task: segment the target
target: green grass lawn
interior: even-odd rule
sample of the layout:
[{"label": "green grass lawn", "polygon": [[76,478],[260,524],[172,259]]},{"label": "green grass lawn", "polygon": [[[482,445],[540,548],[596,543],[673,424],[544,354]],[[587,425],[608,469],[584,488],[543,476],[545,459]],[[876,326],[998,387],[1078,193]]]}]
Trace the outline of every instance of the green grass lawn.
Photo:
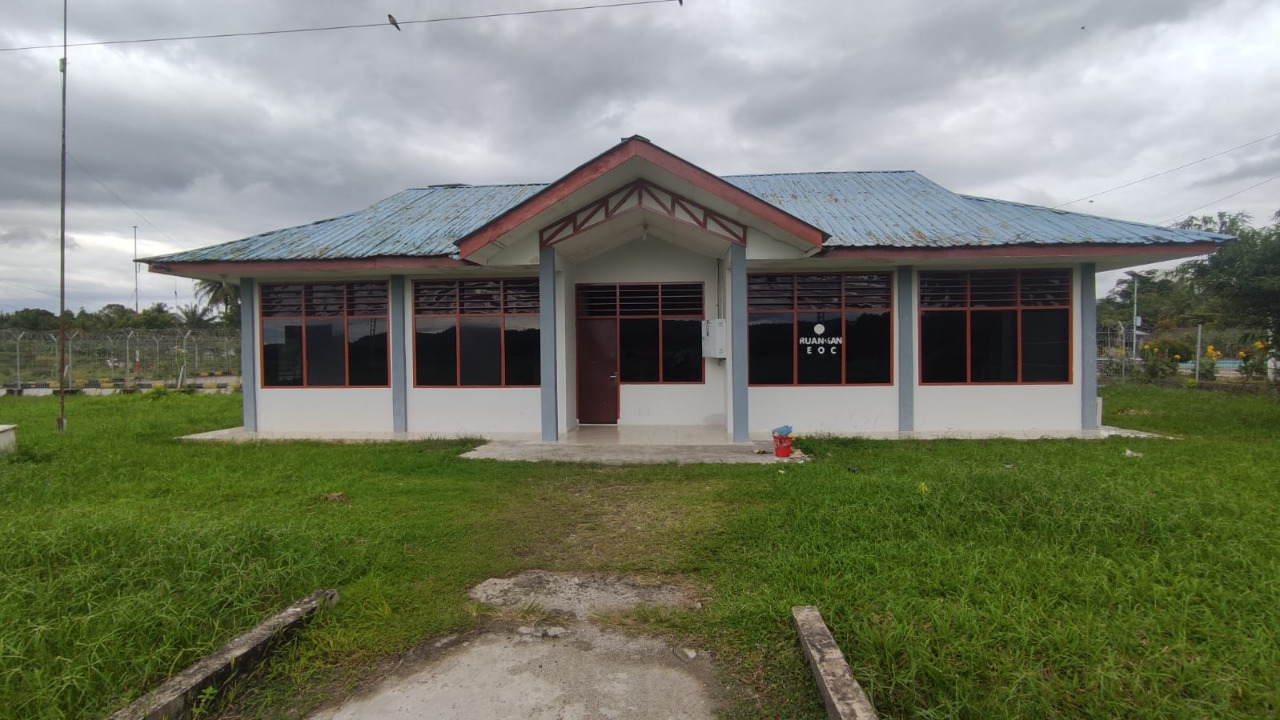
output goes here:
[{"label": "green grass lawn", "polygon": [[788,622],[792,604],[817,604],[883,717],[1265,717],[1280,714],[1280,485],[1280,404],[1272,399],[1122,385],[1105,391],[1108,423],[1174,435],[1180,440],[890,442],[808,439],[800,443],[815,459],[802,465],[609,467],[464,461],[455,457],[471,443],[198,445],[174,442],[176,435],[238,424],[239,398],[172,395],[68,399],[69,432],[55,433],[56,399],[0,398],[0,422],[19,424],[19,450],[0,464],[0,718],[101,718],[266,616],[318,587],[337,587],[343,596],[256,677],[222,693],[236,716],[293,716],[348,691],[386,660],[432,637],[473,627],[484,618],[464,590],[487,577],[533,568],[641,573],[694,583],[706,594],[701,612],[646,612],[617,622],[688,637],[715,653],[735,698],[731,718],[824,717]]}]

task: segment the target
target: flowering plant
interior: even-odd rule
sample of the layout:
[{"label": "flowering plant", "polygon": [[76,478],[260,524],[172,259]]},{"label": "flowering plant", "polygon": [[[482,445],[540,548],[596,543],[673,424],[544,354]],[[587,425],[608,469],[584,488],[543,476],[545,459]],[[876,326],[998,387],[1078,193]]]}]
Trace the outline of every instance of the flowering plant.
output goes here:
[{"label": "flowering plant", "polygon": [[1142,369],[1145,376],[1149,379],[1156,379],[1178,375],[1178,363],[1181,355],[1172,353],[1166,348],[1146,342],[1142,347]]},{"label": "flowering plant", "polygon": [[1247,381],[1256,378],[1265,378],[1267,375],[1268,345],[1260,340],[1255,340],[1250,349],[1239,351],[1238,355],[1240,359],[1239,374]]},{"label": "flowering plant", "polygon": [[1222,354],[1213,344],[1207,346],[1199,364],[1199,374],[1201,379],[1211,381],[1215,380],[1217,376],[1217,361],[1221,358]]}]

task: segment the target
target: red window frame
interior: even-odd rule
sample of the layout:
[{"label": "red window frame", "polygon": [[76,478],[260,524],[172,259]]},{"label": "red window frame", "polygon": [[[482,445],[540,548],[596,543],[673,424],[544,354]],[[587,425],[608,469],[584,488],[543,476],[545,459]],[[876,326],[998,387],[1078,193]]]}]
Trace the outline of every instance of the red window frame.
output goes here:
[{"label": "red window frame", "polygon": [[[274,389],[335,388],[374,389],[390,387],[390,341],[389,283],[382,281],[353,281],[349,282],[298,282],[264,283],[259,286],[258,298],[259,312],[259,356],[265,356],[265,325],[270,320],[299,320],[302,326],[302,382],[295,385],[267,385],[265,362],[259,362],[260,387]],[[350,321],[383,319],[387,328],[387,354],[386,369],[387,383],[376,385],[351,385]],[[308,382],[309,372],[307,356],[307,320],[342,320],[344,356],[344,384],[314,384]],[[309,311],[310,296],[313,289],[321,287],[343,287],[342,313]],[[296,313],[268,307],[269,297],[278,289],[297,287]],[[382,290],[380,298],[366,294],[375,287]],[[289,298],[271,297],[276,303],[289,302]]]},{"label": "red window frame", "polygon": [[[416,336],[417,319],[426,317],[451,318],[455,321],[455,384],[422,384],[418,382],[416,341],[414,345],[413,387],[427,389],[454,388],[520,388],[539,387],[541,383],[525,384],[508,384],[507,379],[507,317],[540,317],[539,278],[521,278],[445,279],[422,279],[413,281],[412,293],[414,330]],[[495,318],[499,318],[499,354],[501,383],[494,385],[462,384],[462,345],[460,332],[463,318]],[[497,308],[486,308],[467,304],[464,297],[468,290],[476,290],[497,283],[497,288],[493,296]],[[428,286],[453,287],[453,304],[451,310],[446,311],[443,301],[428,302],[419,290]],[[532,300],[528,299],[528,288],[532,288]],[[435,305],[425,312],[422,307]]]},{"label": "red window frame", "polygon": [[[894,285],[893,272],[770,273],[756,273],[748,275],[748,315],[762,314],[775,315],[790,314],[793,337],[791,372],[792,380],[788,383],[751,383],[751,387],[884,387],[894,385]],[[841,348],[849,347],[846,332],[848,315],[869,312],[887,312],[890,331],[888,339],[889,374],[886,382],[849,382],[848,377],[848,366],[842,357],[841,364],[841,381],[837,383],[799,383],[800,348],[798,334],[799,315],[818,312],[835,313],[840,314]],[[801,278],[840,277],[840,286],[836,294],[830,296],[836,299],[819,308],[815,302],[802,303],[813,307],[801,307]],[[788,302],[784,296],[775,295],[765,298],[757,295],[753,298],[752,278],[791,278],[791,294]],[[853,278],[883,285],[869,293],[851,292],[849,280]]]},{"label": "red window frame", "polygon": [[[965,314],[965,381],[939,382],[924,381],[924,352],[918,352],[917,370],[921,385],[932,386],[1071,385],[1074,381],[1074,298],[1076,293],[1073,268],[1037,268],[1009,270],[919,271],[917,279],[917,336],[923,347],[923,319],[926,312],[956,312]],[[1023,381],[1023,318],[1025,311],[1067,310],[1067,380]],[[986,311],[1014,311],[1016,315],[1016,359],[1017,379],[1013,381],[974,381],[972,370],[972,314]],[[1010,303],[974,305],[974,275],[1015,273],[1015,286]],[[1024,278],[1028,276],[1052,277],[1053,273],[1065,279],[1066,301],[1051,304],[1027,302],[1024,293]],[[965,290],[963,300],[952,298],[927,304],[924,281],[928,276],[963,276]]]},{"label": "red window frame", "polygon": [[[575,286],[575,321],[584,319],[605,320],[632,320],[655,319],[659,321],[658,346],[658,359],[659,379],[655,381],[623,381],[619,372],[619,385],[689,385],[706,384],[706,358],[701,356],[699,364],[699,378],[695,380],[668,381],[663,379],[664,369],[665,334],[661,320],[694,320],[705,321],[706,294],[704,282],[627,282],[623,283],[580,283]],[[653,286],[657,288],[656,313],[623,313],[623,288]],[[664,292],[669,288],[697,285],[699,294],[698,312],[668,312],[664,310]],[[614,313],[598,313],[588,312],[583,303],[584,293],[604,288],[614,288]],[[615,352],[621,365],[621,329],[615,333],[617,341]]]}]

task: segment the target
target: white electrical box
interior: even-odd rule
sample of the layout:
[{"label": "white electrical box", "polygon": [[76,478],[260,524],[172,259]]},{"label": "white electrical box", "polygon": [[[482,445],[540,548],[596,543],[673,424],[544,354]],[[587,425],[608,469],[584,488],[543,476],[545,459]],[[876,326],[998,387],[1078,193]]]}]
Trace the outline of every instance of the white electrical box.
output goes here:
[{"label": "white electrical box", "polygon": [[702,334],[703,356],[711,358],[727,358],[727,325],[725,319],[715,319],[702,322]]}]

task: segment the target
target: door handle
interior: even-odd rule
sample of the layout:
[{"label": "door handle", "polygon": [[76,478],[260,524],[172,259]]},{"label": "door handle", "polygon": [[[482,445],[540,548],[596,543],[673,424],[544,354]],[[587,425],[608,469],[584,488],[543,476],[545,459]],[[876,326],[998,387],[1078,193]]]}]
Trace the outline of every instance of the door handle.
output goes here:
[{"label": "door handle", "polygon": [[617,386],[618,382],[618,373],[614,373],[609,375],[609,377]]}]

